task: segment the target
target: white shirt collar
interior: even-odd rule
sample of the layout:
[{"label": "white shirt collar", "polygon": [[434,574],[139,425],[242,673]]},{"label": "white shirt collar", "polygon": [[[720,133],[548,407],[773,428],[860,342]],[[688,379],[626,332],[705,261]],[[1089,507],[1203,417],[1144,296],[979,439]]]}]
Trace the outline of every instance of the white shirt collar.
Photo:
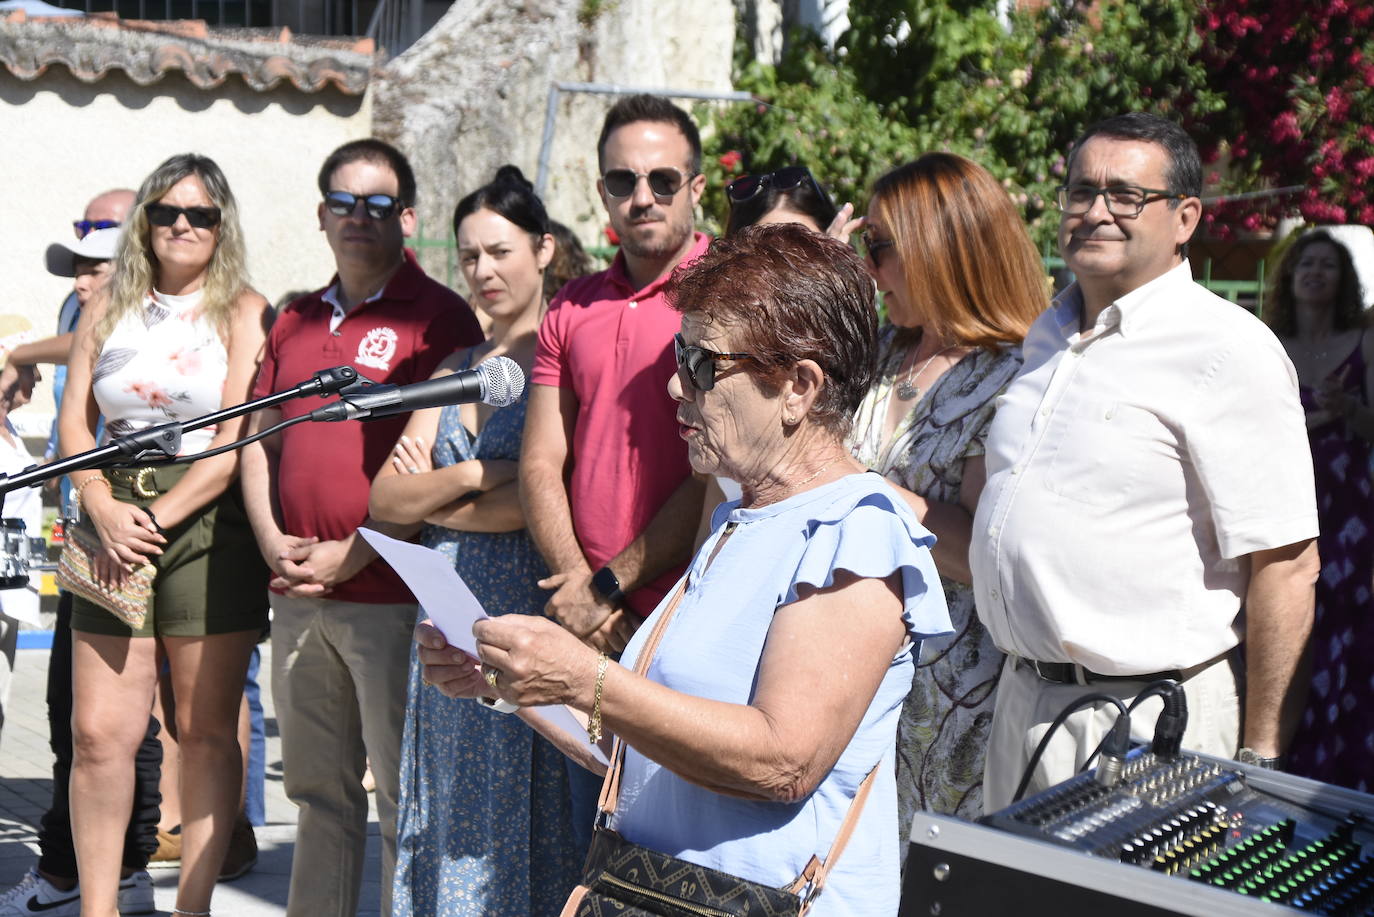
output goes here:
[{"label": "white shirt collar", "polygon": [[[339,282],[335,282],[321,295],[321,300],[332,306],[332,312],[330,320],[330,332],[336,331],[346,316],[346,312],[339,298]],[[372,302],[378,300],[385,291],[385,286],[364,300],[359,305]]]},{"label": "white shirt collar", "polygon": [[[1139,287],[1120,297],[1103,310],[1094,329],[1094,338],[1115,327],[1126,337],[1142,320],[1141,315],[1153,301],[1172,294],[1180,285],[1193,283],[1191,267],[1186,257],[1178,265]],[[1083,307],[1082,292],[1076,281],[1057,297],[1053,306],[1057,324],[1065,340],[1070,340],[1079,332]]]}]

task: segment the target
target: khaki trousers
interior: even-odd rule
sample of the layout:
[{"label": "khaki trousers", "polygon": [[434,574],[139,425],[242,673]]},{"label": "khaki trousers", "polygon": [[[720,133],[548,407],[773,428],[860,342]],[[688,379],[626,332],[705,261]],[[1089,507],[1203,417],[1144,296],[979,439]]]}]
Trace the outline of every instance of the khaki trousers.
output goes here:
[{"label": "khaki trousers", "polygon": [[[1018,666],[1015,657],[1007,657],[999,683],[985,766],[984,810],[988,814],[1009,806],[1026,765],[1053,718],[1075,699],[1089,693],[1109,694],[1128,704],[1149,682],[1145,680],[1098,682],[1087,685],[1058,685],[1041,679],[1032,669]],[[1181,748],[1229,758],[1237,752],[1240,727],[1240,707],[1235,674],[1227,656],[1183,682],[1188,709],[1188,720]],[[1111,728],[1117,716],[1116,707],[1098,703],[1072,714],[1056,733],[1042,756],[1023,799],[1073,776]],[[1163,701],[1153,696],[1131,713],[1131,732],[1134,741],[1150,742]]]},{"label": "khaki trousers", "polygon": [[382,838],[381,915],[390,915],[396,852],[396,816],[401,738],[404,723],[411,638],[418,608],[413,604],[361,604],[322,598],[297,598],[272,595],[272,689],[281,736],[285,793],[300,811],[287,908],[287,917],[354,917],[357,910],[364,861],[369,803],[360,782],[369,759],[376,783],[375,796]]}]

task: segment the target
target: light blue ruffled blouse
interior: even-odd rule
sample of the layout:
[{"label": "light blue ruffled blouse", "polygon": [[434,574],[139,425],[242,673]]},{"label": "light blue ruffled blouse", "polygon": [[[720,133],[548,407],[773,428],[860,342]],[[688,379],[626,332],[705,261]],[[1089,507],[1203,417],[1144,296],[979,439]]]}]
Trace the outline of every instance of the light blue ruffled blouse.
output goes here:
[{"label": "light blue ruffled blouse", "polygon": [[[713,516],[713,532],[696,556],[687,574],[689,585],[647,674],[650,679],[682,693],[734,704],[751,703],[763,648],[776,609],[796,600],[799,585],[825,588],[838,568],[862,577],[882,578],[901,571],[905,625],[912,643],[952,630],[930,549],[935,539],[879,474],[860,472],[768,506],[742,510],[736,501],[720,505]],[[752,801],[724,796],[690,783],[631,748],[627,753],[614,827],[633,842],[697,863],[777,887],[795,879],[812,855],[826,856],[859,784],[877,763],[882,765],[854,835],[810,913],[815,917],[895,914],[899,899],[899,835],[893,765],[897,718],[913,677],[913,644],[906,645],[895,655],[856,733],[830,773],[807,799],[794,803]],[[668,602],[663,602],[627,646],[622,662],[630,668]],[[707,563],[727,521],[738,525],[708,569]]]}]

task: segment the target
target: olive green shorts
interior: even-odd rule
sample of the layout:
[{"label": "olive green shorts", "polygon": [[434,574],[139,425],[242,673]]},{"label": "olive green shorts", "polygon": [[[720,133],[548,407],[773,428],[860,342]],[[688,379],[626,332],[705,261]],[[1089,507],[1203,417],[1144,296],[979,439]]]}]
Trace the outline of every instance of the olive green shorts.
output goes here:
[{"label": "olive green shorts", "polygon": [[[76,631],[116,636],[201,636],[264,629],[268,623],[268,569],[261,556],[246,515],[237,480],[224,493],[178,525],[162,531],[168,542],[153,563],[158,568],[144,626],[135,630],[103,608],[80,597],[73,597],[72,629]],[[189,465],[136,469],[109,469],[103,473],[110,482],[115,499],[145,508],[180,479]],[[80,523],[94,531],[88,519]]]}]

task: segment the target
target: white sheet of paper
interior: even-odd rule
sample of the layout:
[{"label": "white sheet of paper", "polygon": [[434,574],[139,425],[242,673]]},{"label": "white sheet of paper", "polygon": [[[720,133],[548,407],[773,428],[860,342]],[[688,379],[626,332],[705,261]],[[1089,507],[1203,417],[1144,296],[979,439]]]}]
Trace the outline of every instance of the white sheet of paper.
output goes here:
[{"label": "white sheet of paper", "polygon": [[414,594],[427,615],[452,645],[475,657],[477,653],[476,642],[471,631],[475,621],[488,617],[480,603],[446,557],[430,548],[396,539],[366,528],[359,528],[359,533],[393,568]]},{"label": "white sheet of paper", "polygon": [[590,754],[602,765],[609,766],[609,760],[600,746],[587,742],[585,724],[578,720],[568,707],[562,705],[536,706],[533,711],[549,724],[564,732],[568,733],[576,740],[588,745]]}]

